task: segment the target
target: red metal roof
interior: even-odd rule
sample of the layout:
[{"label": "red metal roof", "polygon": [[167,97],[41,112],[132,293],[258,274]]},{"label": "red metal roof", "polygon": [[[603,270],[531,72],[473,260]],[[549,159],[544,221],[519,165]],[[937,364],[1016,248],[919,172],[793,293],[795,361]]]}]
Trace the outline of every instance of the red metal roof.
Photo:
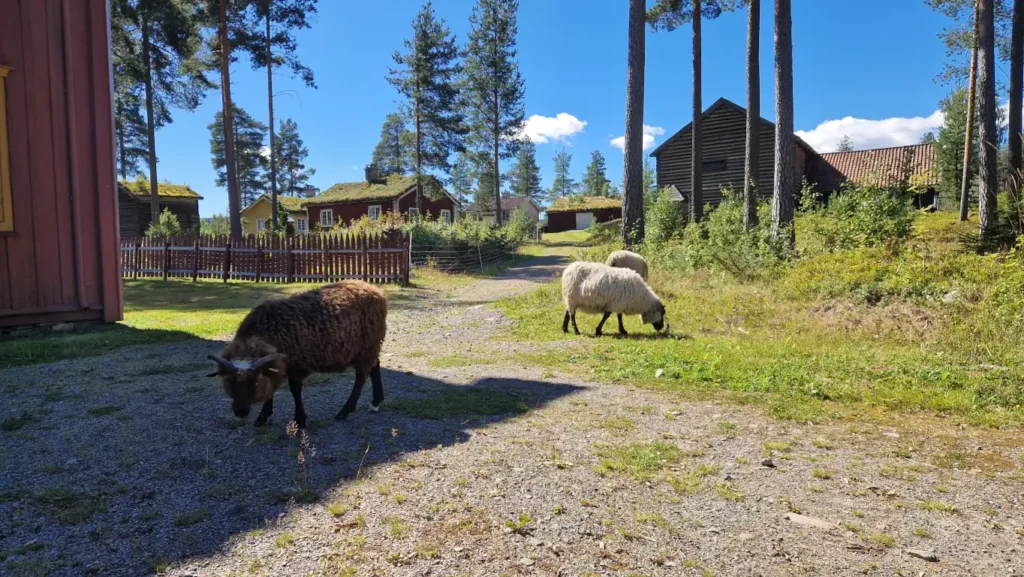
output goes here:
[{"label": "red metal roof", "polygon": [[813,160],[808,172],[808,180],[817,184],[821,190],[835,190],[845,182],[881,186],[890,186],[905,182],[922,187],[933,187],[937,185],[936,152],[933,144],[921,144],[907,146],[820,154]]}]

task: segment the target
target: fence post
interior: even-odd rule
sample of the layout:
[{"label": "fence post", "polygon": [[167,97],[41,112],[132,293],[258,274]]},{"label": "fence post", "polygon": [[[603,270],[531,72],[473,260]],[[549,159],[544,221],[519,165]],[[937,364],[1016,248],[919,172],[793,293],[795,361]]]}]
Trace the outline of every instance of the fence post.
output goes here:
[{"label": "fence post", "polygon": [[135,243],[135,248],[134,259],[135,263],[134,272],[134,277],[137,281],[140,275],[141,261],[141,239],[136,239]]},{"label": "fence post", "polygon": [[330,258],[329,249],[330,244],[329,242],[330,236],[322,234],[321,239],[323,249],[321,270],[323,275],[323,279],[325,283],[331,282],[328,272],[329,271],[328,267]]},{"label": "fence post", "polygon": [[200,259],[200,238],[202,237],[197,237],[195,241],[195,247],[193,269],[193,273],[192,278],[193,282],[197,282],[198,276],[199,267]]},{"label": "fence post", "polygon": [[404,259],[405,263],[404,278],[404,285],[409,285],[412,265],[412,234],[407,232],[406,258]]},{"label": "fence post", "polygon": [[163,279],[164,281],[168,280],[168,273],[170,265],[170,240],[166,239],[164,241],[163,275]]},{"label": "fence post", "polygon": [[365,233],[359,236],[359,239],[362,250],[362,272],[363,282],[368,282],[368,270],[369,266],[367,249],[368,239]]},{"label": "fence post", "polygon": [[295,243],[295,237],[290,237],[286,239],[286,254],[288,275],[287,280],[288,283],[294,283],[295,267],[295,263],[293,250],[293,246]]},{"label": "fence post", "polygon": [[225,244],[225,256],[224,261],[223,282],[227,283],[229,279],[231,260],[230,261],[231,247],[232,244],[229,236]]},{"label": "fence post", "polygon": [[481,246],[481,245],[478,241],[478,258],[479,260],[481,273],[484,272],[484,265],[482,257]]},{"label": "fence post", "polygon": [[257,240],[256,265],[256,273],[255,282],[259,283],[261,279],[263,260],[263,248],[262,243],[258,238]]}]

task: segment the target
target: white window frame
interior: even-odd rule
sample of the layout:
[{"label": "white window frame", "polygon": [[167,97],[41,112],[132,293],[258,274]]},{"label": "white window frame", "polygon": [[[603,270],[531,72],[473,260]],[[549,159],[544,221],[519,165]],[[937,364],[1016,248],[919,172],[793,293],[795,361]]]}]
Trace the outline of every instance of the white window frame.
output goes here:
[{"label": "white window frame", "polygon": [[505,223],[509,221],[511,216],[511,211],[507,209],[502,209],[502,222]]},{"label": "white window frame", "polygon": [[319,215],[320,225],[326,227],[334,227],[333,209],[322,209]]},{"label": "white window frame", "polygon": [[257,231],[258,232],[264,232],[266,228],[265,223],[266,223],[265,219],[264,219],[258,218],[260,219],[256,219]]},{"label": "white window frame", "polygon": [[452,222],[451,217],[451,211],[448,209],[440,209],[440,218],[443,222],[450,223]]},{"label": "white window frame", "polygon": [[417,216],[419,215],[418,208],[416,207],[410,207],[407,211],[408,216],[412,217],[413,216]]},{"label": "white window frame", "polygon": [[296,217],[296,231],[300,233],[307,233],[307,219],[302,217]]},{"label": "white window frame", "polygon": [[381,216],[382,209],[382,205],[370,205],[367,210],[368,210],[367,214],[371,220],[378,220]]}]

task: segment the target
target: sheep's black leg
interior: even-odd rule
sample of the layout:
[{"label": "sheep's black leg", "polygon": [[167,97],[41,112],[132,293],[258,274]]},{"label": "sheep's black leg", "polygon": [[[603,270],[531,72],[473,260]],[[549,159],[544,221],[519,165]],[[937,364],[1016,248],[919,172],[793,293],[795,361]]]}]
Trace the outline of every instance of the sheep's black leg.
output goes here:
[{"label": "sheep's black leg", "polygon": [[302,380],[289,378],[289,387],[294,399],[295,407],[295,417],[294,419],[300,428],[306,428],[306,415],[301,396],[303,384]]},{"label": "sheep's black leg", "polygon": [[628,336],[628,334],[624,327],[623,322],[623,317],[621,313],[617,314],[618,319],[618,323],[619,331],[620,335],[624,336]]},{"label": "sheep's black leg", "polygon": [[576,321],[576,311],[571,312],[571,319],[573,328],[576,335],[580,335],[581,334],[578,328]]},{"label": "sheep's black leg", "polygon": [[367,376],[363,371],[356,369],[354,385],[349,398],[345,404],[336,416],[336,420],[344,420],[351,413],[355,410],[359,398]]},{"label": "sheep's black leg", "polygon": [[596,332],[596,336],[602,336],[602,329],[604,324],[607,320],[610,317],[611,313],[606,311],[603,316],[597,327]]},{"label": "sheep's black leg", "polygon": [[372,403],[370,408],[370,412],[377,412],[380,408],[384,400],[384,393],[379,361],[370,372],[370,377],[372,384]]},{"label": "sheep's black leg", "polygon": [[254,426],[259,427],[264,426],[269,418],[272,414],[273,410],[273,397],[264,403],[260,413],[254,423]]},{"label": "sheep's black leg", "polygon": [[568,333],[568,329],[570,320],[570,313],[567,309],[564,316],[564,318],[562,328],[562,329],[564,333]]}]

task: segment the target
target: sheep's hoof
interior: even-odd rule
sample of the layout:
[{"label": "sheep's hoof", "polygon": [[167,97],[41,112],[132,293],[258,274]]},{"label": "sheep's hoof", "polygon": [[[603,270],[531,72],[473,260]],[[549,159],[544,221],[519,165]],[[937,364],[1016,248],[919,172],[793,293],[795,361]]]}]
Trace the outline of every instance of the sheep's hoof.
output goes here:
[{"label": "sheep's hoof", "polygon": [[335,420],[339,421],[343,421],[346,420],[351,411],[347,411],[343,409],[336,415]]},{"label": "sheep's hoof", "polygon": [[383,404],[383,401],[377,405],[373,405],[371,404],[368,410],[369,413],[375,413],[379,412]]},{"label": "sheep's hoof", "polygon": [[629,333],[625,331],[619,331],[619,335],[622,337],[628,337],[629,335]]},{"label": "sheep's hoof", "polygon": [[260,428],[266,426],[267,424],[268,419],[266,418],[257,418],[254,422],[254,427]]}]

